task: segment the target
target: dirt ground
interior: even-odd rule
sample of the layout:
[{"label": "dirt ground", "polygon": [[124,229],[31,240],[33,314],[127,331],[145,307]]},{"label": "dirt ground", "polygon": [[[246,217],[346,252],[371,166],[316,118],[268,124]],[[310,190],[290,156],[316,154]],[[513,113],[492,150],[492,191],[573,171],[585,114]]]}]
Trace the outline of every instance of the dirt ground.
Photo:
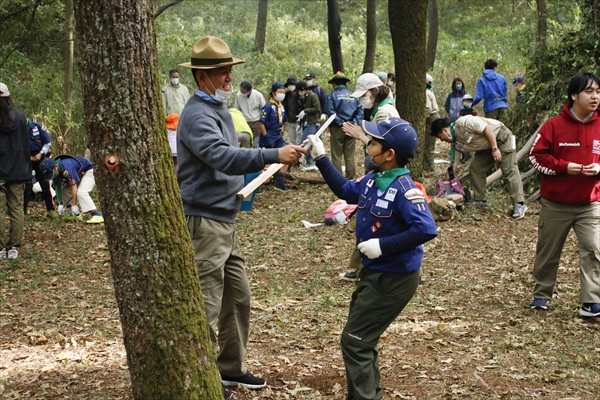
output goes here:
[{"label": "dirt ground", "polygon": [[[596,320],[580,318],[577,241],[574,235],[570,235],[564,249],[556,294],[548,312],[529,310],[533,282],[530,275],[537,238],[537,206],[534,202],[525,218],[516,222],[509,217],[511,207],[500,184],[492,190],[492,207],[487,210],[464,210],[452,221],[438,224],[439,237],[425,246],[423,283],[410,304],[384,334],[379,345],[381,373],[385,399],[599,399],[600,325]],[[25,241],[19,259],[0,262],[0,399],[132,399],[103,226],[45,219],[41,203],[35,203],[26,218]],[[245,253],[252,292],[252,330],[246,363],[251,372],[268,380],[268,387],[260,391],[234,390],[237,399],[343,399],[345,395],[345,372],[339,342],[354,284],[337,278],[346,270],[353,243],[352,234],[343,226],[323,226],[307,229],[300,221],[321,222],[328,205],[335,199],[325,185],[302,183],[299,189],[284,194],[268,186],[255,200],[253,211],[239,214],[238,225],[241,246]],[[319,177],[318,173],[300,173],[292,169],[292,175]],[[431,188],[435,176],[424,183]]]}]

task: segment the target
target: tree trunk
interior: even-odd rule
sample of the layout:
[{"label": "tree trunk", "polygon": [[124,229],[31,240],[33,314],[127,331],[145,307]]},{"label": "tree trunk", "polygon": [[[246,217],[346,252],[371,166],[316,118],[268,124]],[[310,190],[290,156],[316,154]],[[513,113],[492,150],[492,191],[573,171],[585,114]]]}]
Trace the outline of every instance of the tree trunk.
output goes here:
[{"label": "tree trunk", "polygon": [[410,164],[411,176],[420,177],[422,172],[422,164],[425,133],[425,105],[426,43],[427,2],[418,0],[407,1],[388,1],[388,8],[389,21],[395,62],[395,68],[397,79],[397,97],[396,106],[401,117],[411,123],[417,132],[419,139],[419,143],[416,155]]},{"label": "tree trunk", "polygon": [[106,230],[116,297],[119,309],[134,399],[222,399],[222,391],[206,319],[191,240],[187,229],[167,139],[164,117],[159,113],[160,87],[151,0],[75,0],[75,14],[86,128],[89,134],[95,173]]},{"label": "tree trunk", "polygon": [[259,0],[258,7],[258,12],[256,32],[255,36],[254,49],[256,51],[263,53],[264,51],[266,39],[267,17],[268,11],[268,0]]},{"label": "tree trunk", "polygon": [[330,52],[333,72],[334,74],[339,71],[344,71],[344,67],[343,62],[341,46],[341,19],[338,2],[337,0],[327,0],[328,14],[328,33]]},{"label": "tree trunk", "polygon": [[373,73],[374,68],[376,49],[377,29],[376,12],[377,0],[367,0],[366,15],[367,15],[366,36],[366,48],[365,59],[362,73]]},{"label": "tree trunk", "polygon": [[546,0],[536,0],[537,8],[538,33],[539,48],[542,52],[546,50],[547,36],[547,17]]},{"label": "tree trunk", "polygon": [[65,137],[71,124],[71,120],[73,104],[73,74],[74,54],[73,31],[73,0],[65,0],[65,16],[64,33],[65,37],[64,50],[64,80],[63,91],[65,111],[65,118],[63,126],[61,130],[63,132],[62,136]]},{"label": "tree trunk", "polygon": [[438,17],[437,0],[429,0],[428,5],[428,11],[427,13],[429,25],[429,32],[427,44],[427,70],[433,70],[435,61],[439,26],[438,21]]}]

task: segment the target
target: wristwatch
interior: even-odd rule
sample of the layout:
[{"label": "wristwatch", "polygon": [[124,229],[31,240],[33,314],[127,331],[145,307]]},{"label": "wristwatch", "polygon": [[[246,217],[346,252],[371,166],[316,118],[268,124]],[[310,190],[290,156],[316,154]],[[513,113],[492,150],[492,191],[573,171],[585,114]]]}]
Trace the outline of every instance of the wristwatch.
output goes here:
[{"label": "wristwatch", "polygon": [[498,150],[498,147],[494,147],[493,146],[492,151],[494,151]]}]

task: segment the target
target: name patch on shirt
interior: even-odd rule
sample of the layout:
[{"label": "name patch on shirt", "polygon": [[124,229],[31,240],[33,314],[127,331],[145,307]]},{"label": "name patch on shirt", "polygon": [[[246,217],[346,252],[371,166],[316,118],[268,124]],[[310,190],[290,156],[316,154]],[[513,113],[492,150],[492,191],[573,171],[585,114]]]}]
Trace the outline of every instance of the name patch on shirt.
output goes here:
[{"label": "name patch on shirt", "polygon": [[593,154],[600,154],[600,140],[594,140],[593,143],[593,151],[592,149]]},{"label": "name patch on shirt", "polygon": [[389,188],[384,198],[385,200],[394,201],[397,193],[397,189],[391,188]]},{"label": "name patch on shirt", "polygon": [[373,179],[369,179],[366,185],[368,187],[372,187],[372,186],[374,182],[374,180]]},{"label": "name patch on shirt", "polygon": [[376,206],[382,208],[387,209],[388,207],[389,202],[384,200],[378,199],[376,203]]},{"label": "name patch on shirt", "polygon": [[578,142],[571,143],[567,142],[560,142],[559,145],[559,147],[579,147],[580,145],[580,143]]},{"label": "name patch on shirt", "polygon": [[380,221],[376,221],[370,228],[372,232],[373,233],[377,232],[382,226],[381,222]]}]

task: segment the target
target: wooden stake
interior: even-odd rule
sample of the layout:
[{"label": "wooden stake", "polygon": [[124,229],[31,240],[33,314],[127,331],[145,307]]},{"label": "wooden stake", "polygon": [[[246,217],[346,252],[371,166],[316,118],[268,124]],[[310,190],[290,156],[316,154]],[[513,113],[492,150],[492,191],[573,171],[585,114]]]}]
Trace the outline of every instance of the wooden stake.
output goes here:
[{"label": "wooden stake", "polygon": [[[257,177],[249,183],[241,190],[237,194],[237,198],[245,198],[251,195],[254,190],[255,190],[263,183],[283,167],[284,164],[280,163],[276,163],[271,165],[265,170]],[[336,114],[332,114],[329,118],[314,135],[319,138],[335,118]],[[310,143],[304,144],[304,149],[308,151],[311,148]]]}]

